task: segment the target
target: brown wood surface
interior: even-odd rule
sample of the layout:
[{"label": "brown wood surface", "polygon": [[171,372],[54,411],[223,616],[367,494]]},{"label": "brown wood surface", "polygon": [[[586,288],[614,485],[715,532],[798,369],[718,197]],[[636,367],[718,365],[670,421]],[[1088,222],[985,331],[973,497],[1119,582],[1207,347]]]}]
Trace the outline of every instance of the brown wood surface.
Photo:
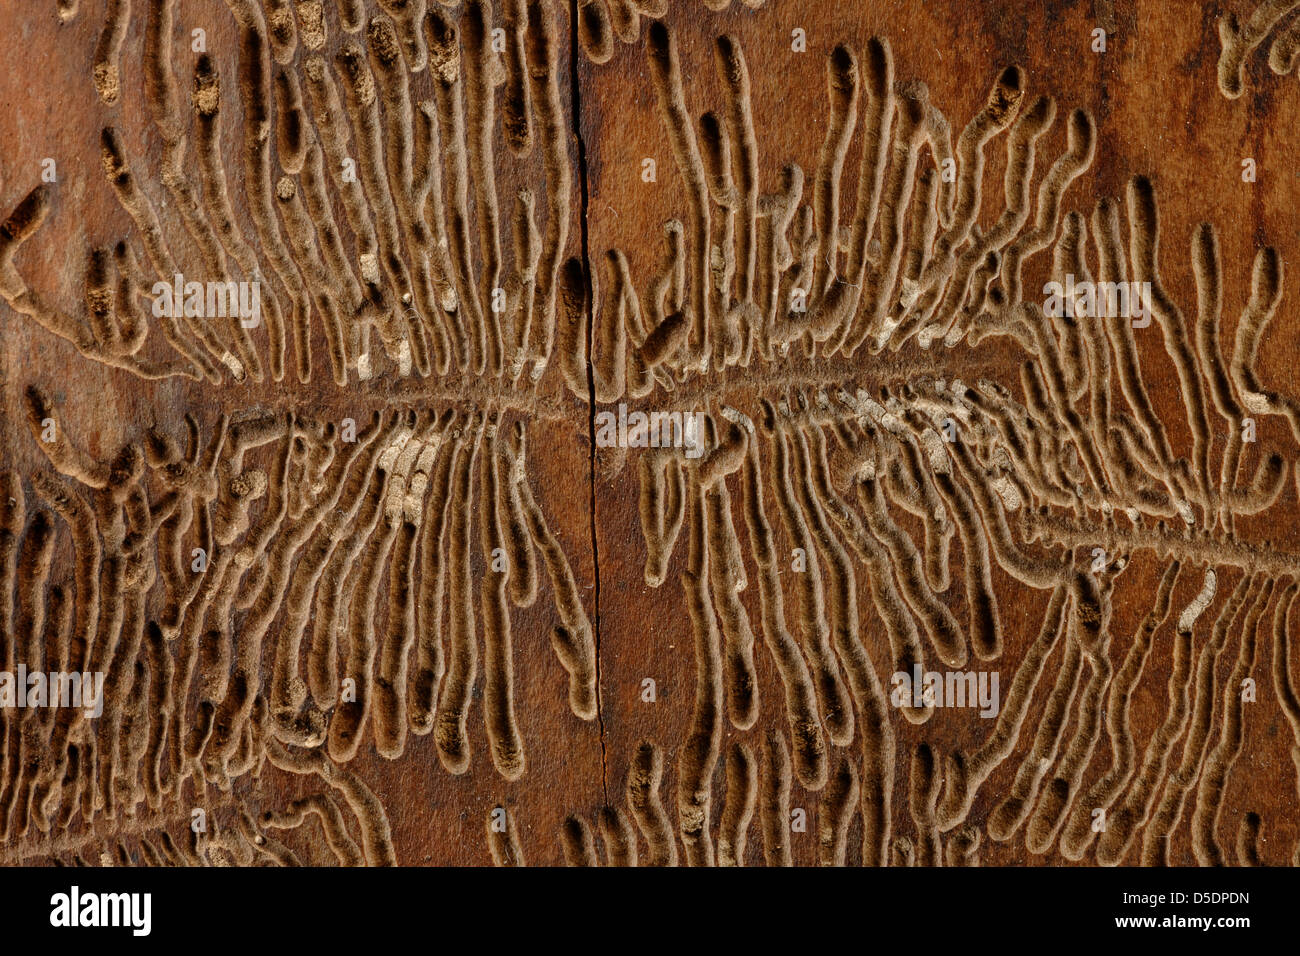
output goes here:
[{"label": "brown wood surface", "polygon": [[[311,50],[302,28],[313,4],[284,0],[82,0],[62,19],[54,1],[10,5],[0,30],[0,460],[27,507],[5,540],[13,620],[5,619],[7,664],[23,658],[25,628],[54,606],[54,589],[81,608],[73,530],[40,489],[64,488],[97,510],[95,532],[106,556],[122,543],[114,526],[122,497],[94,487],[82,463],[106,467],[156,429],[186,449],[186,415],[204,446],[229,421],[266,419],[281,430],[236,466],[216,468],[216,508],[240,471],[273,474],[290,447],[286,422],[307,442],[351,452],[332,432],[349,417],[363,430],[374,415],[417,413],[423,429],[444,413],[495,415],[502,483],[523,474],[570,570],[589,622],[594,714],[571,705],[569,665],[553,646],[559,594],[539,550],[537,598],[528,607],[507,603],[513,677],[489,674],[492,641],[484,615],[495,576],[481,487],[491,487],[481,462],[469,476],[474,501],[452,498],[447,514],[466,511],[476,670],[465,719],[469,754],[465,769],[439,751],[439,733],[407,733],[400,755],[377,753],[371,702],[355,754],[288,741],[276,727],[271,684],[287,614],[274,616],[249,679],[253,718],[237,770],[194,764],[176,777],[168,730],[156,794],[134,748],[145,747],[163,708],[184,734],[201,725],[206,689],[172,684],[188,693],[166,709],[148,688],[160,660],[150,653],[150,621],[162,625],[159,646],[174,670],[183,667],[186,629],[216,632],[228,658],[198,672],[237,679],[263,555],[229,589],[237,606],[191,626],[163,583],[163,553],[147,529],[142,547],[155,582],[128,617],[113,660],[121,695],[108,701],[111,716],[70,731],[74,745],[95,741],[99,770],[122,775],[106,802],[83,768],[49,798],[50,820],[23,805],[32,782],[62,775],[67,748],[60,752],[21,710],[1,711],[0,862],[269,859],[268,844],[286,849],[280,861],[349,862],[311,813],[297,825],[288,818],[324,793],[367,864],[616,862],[601,812],[615,810],[642,862],[728,862],[728,818],[743,776],[727,763],[748,753],[755,777],[742,861],[1139,865],[1152,810],[1175,783],[1198,695],[1213,703],[1204,761],[1192,760],[1185,801],[1162,862],[1277,865],[1300,861],[1295,629],[1288,612],[1299,580],[1294,282],[1285,267],[1300,250],[1300,232],[1289,219],[1300,192],[1287,131],[1300,121],[1300,88],[1268,67],[1296,20],[1250,19],[1257,0],[913,0],[893,3],[666,1],[639,19],[634,39],[589,32],[620,12],[657,4],[622,1],[512,4],[324,0],[327,40]],[[624,254],[642,313],[649,321],[655,279],[664,269],[667,223],[684,224],[686,304],[693,295],[692,192],[675,156],[654,59],[667,35],[698,150],[703,113],[714,111],[729,130],[727,93],[716,65],[719,37],[743,51],[750,80],[759,203],[778,191],[787,163],[803,172],[800,206],[811,208],[828,119],[828,64],[850,50],[860,91],[839,186],[837,283],[846,283],[866,112],[871,38],[885,38],[899,98],[917,95],[917,81],[950,125],[953,147],[1007,67],[1019,66],[1022,116],[1041,95],[1052,98],[1054,122],[1037,141],[1027,211],[1004,250],[1035,223],[1042,180],[1066,147],[1072,111],[1084,110],[1095,134],[1088,167],[1072,180],[1057,207],[1086,223],[1088,267],[1097,275],[1093,212],[1101,200],[1117,202],[1126,268],[1136,268],[1129,244],[1134,177],[1151,182],[1159,214],[1159,282],[1180,310],[1194,351],[1198,310],[1193,234],[1210,222],[1218,239],[1224,364],[1231,364],[1241,316],[1273,249],[1282,266],[1280,304],[1260,343],[1251,386],[1275,397],[1252,407],[1236,377],[1227,388],[1250,412],[1258,441],[1246,444],[1236,481],[1244,499],[1257,468],[1277,454],[1277,498],[1233,517],[1231,531],[1218,522],[1219,498],[1192,504],[1194,518],[1144,513],[1138,528],[1118,513],[1135,499],[1123,488],[1092,487],[1078,509],[1040,497],[1036,524],[1008,514],[1013,539],[1064,584],[1100,588],[1110,673],[1100,696],[1094,745],[1070,801],[1072,813],[1111,769],[1112,753],[1131,765],[1106,803],[1112,824],[1126,805],[1134,834],[1114,859],[1094,839],[1076,861],[1062,854],[1059,836],[1031,850],[1025,822],[1000,839],[988,831],[1022,776],[1074,635],[1073,622],[1047,659],[1009,756],[995,763],[966,813],[940,827],[927,814],[926,761],[934,760],[934,794],[956,787],[953,756],[975,753],[994,731],[974,708],[937,709],[924,724],[885,702],[887,776],[874,776],[862,744],[870,721],[860,700],[851,741],[825,740],[826,784],[780,776],[769,751],[792,746],[785,693],[758,598],[760,570],[743,508],[742,468],[723,478],[747,586],[738,594],[752,631],[756,719],[742,730],[725,703],[709,721],[711,695],[740,678],[729,659],[708,679],[709,636],[718,641],[722,596],[706,581],[706,622],[692,621],[690,504],[666,574],[657,588],[647,583],[642,450],[593,447],[598,411],[704,410],[722,435],[724,406],[740,410],[759,426],[747,446],[759,449],[787,626],[807,659],[802,583],[790,564],[796,542],[782,518],[761,405],[826,392],[845,427],[858,427],[834,395],[860,388],[879,399],[930,393],[934,381],[997,382],[1019,406],[1026,366],[1045,377],[1053,373],[1031,341],[1005,334],[921,349],[914,338],[878,352],[831,355],[800,342],[772,357],[695,371],[673,350],[662,366],[674,387],[593,402],[613,348],[606,334],[616,303],[606,257],[610,249]],[[141,228],[114,193],[100,144],[110,127],[186,278],[213,279],[167,181],[167,136],[156,118],[148,26],[164,10],[173,18],[164,54],[174,88],[184,178],[202,205],[191,30],[205,30],[206,51],[220,76],[220,140],[235,229],[251,247],[288,326],[291,299],[260,236],[244,153],[260,134],[241,103],[240,84],[257,58],[241,43],[236,13],[247,13],[262,36],[285,10],[300,19],[284,63],[265,58],[268,90],[287,73],[302,87],[309,142],[323,135],[309,95],[311,57],[322,56],[347,103],[341,53],[353,43],[374,54],[389,23],[428,16],[456,24],[463,72],[476,17],[509,28],[511,11],[528,9],[530,45],[544,19],[556,43],[553,80],[562,109],[554,147],[564,156],[573,187],[562,197],[548,167],[543,115],[530,100],[531,149],[518,154],[503,131],[503,105],[517,75],[509,54],[484,56],[495,103],[488,115],[464,104],[470,131],[484,118],[492,152],[483,160],[469,143],[467,233],[473,282],[458,285],[462,306],[417,324],[469,327],[463,303],[476,296],[490,324],[478,192],[489,164],[495,177],[506,323],[519,315],[520,267],[511,230],[517,194],[534,196],[540,243],[560,198],[568,237],[555,252],[555,348],[536,383],[453,361],[446,372],[404,374],[374,335],[374,377],[359,381],[353,353],[341,387],[331,375],[330,343],[318,303],[308,308],[311,370],[303,382],[290,326],[283,376],[276,380],[265,323],[250,336],[266,375],[147,379],[107,364],[87,305],[87,262],[124,240],[137,258],[146,292],[155,276]],[[1042,626],[1053,590],[1017,581],[996,555],[991,560],[1002,652],[944,666],[920,629],[928,669],[997,671],[1005,711],[1014,678]],[[1195,414],[1159,322],[1133,332],[1153,415],[1176,459],[1186,459],[1186,489],[1196,485]],[[1236,617],[1204,691],[1192,682],[1213,624],[1244,574],[1271,590],[1245,674],[1258,684],[1257,699],[1228,707],[1249,629]],[[1215,569],[1217,587],[1190,640],[1186,719],[1168,746],[1168,759],[1144,772],[1184,686],[1175,670],[1175,622]],[[1182,564],[1129,702],[1127,727],[1112,739],[1108,703],[1172,562]],[[869,570],[854,551],[858,635],[887,696],[893,665]],[[1080,701],[1098,662],[1086,656],[1025,817],[1045,799],[1081,728]],[[988,234],[1006,208],[1007,132],[983,148],[975,239]],[[526,764],[520,775],[493,760],[492,691],[510,686]],[[128,12],[119,54],[120,90],[111,103],[97,92],[93,71],[108,6]],[[325,297],[335,299],[346,325],[401,315],[403,287],[385,271],[381,307],[364,307],[335,293],[347,284],[336,269]],[[288,211],[273,192],[286,176],[303,197],[308,173],[287,172],[277,125],[282,109],[268,103],[270,201],[289,249]],[[360,617],[381,658],[405,572],[380,565],[375,613]],[[401,192],[400,155],[380,103],[383,192],[396,196],[396,223],[426,217]],[[934,596],[965,632],[971,602],[963,573],[970,556],[953,534],[947,586]],[[638,763],[654,752],[667,838],[634,811]],[[1238,97],[1220,81],[1221,36],[1257,32]],[[843,447],[823,421],[839,493],[859,511],[855,471],[870,456]],[[1024,265],[1022,301],[1041,307],[1060,224]],[[1235,430],[1207,396],[1208,486],[1217,495],[1221,460]],[[352,272],[361,275],[361,242],[330,169],[331,218]],[[171,481],[167,461],[145,461],[126,485],[159,509]],[[150,333],[137,358],[176,363],[142,294],[131,306]],[[398,59],[398,76],[416,106],[436,99],[432,70]],[[53,528],[51,570],[35,589],[23,570],[39,549],[38,512]],[[883,483],[890,518],[926,554],[924,524]],[[1063,461],[1070,409],[1048,397],[1043,428]],[[692,772],[709,794],[704,838],[689,839]],[[42,439],[34,394],[81,457],[63,455]],[[1052,485],[1069,499],[1057,463],[1026,465],[1025,486]],[[27,235],[21,202],[35,191],[48,207],[40,227]],[[506,450],[517,424],[527,430],[527,465],[512,471]],[[436,156],[446,203],[454,202],[447,128]],[[406,270],[437,257],[398,229]],[[889,793],[887,827],[870,835],[864,819],[877,811],[870,794]],[[546,327],[546,281],[538,286],[531,346],[536,350]],[[305,509],[318,493],[298,471],[287,498]],[[350,113],[334,116],[348,137],[348,156],[360,157],[359,130]],[[726,258],[717,197],[709,200],[712,244]],[[411,638],[456,643],[447,618]],[[833,823],[832,807],[849,773],[855,779],[846,814]],[[383,207],[359,172],[383,248]],[[132,606],[131,588],[103,592],[102,607]],[[679,459],[690,484],[714,455]],[[1181,487],[1176,467],[1149,477],[1157,488]],[[274,513],[265,497],[248,511],[254,529]],[[1113,416],[1134,419],[1114,377]],[[312,274],[296,250],[285,253],[313,292]],[[1090,573],[1093,546],[1107,551],[1107,570]],[[1068,403],[1090,423],[1088,389]],[[346,30],[347,10],[363,9],[366,28]],[[36,643],[55,648],[57,623],[46,623]],[[918,169],[936,166],[933,149],[917,145]],[[629,317],[629,370],[642,343]],[[1052,353],[1067,353],[1069,338],[1055,325]],[[494,833],[494,809],[505,808],[510,832]],[[320,621],[306,623],[302,668]],[[869,274],[883,269],[880,245],[869,250]],[[195,808],[207,812],[208,832],[194,835]],[[435,571],[420,558],[411,588]],[[424,499],[424,521],[441,505],[436,492]],[[54,159],[56,179],[42,183],[43,160]],[[783,295],[803,280],[782,269]],[[1105,332],[1079,319],[1084,342]],[[1093,30],[1106,31],[1106,52],[1095,52]],[[807,829],[791,827],[791,811],[804,810]],[[230,707],[228,687],[206,706]],[[1243,160],[1253,159],[1254,181],[1243,181]],[[910,574],[890,559],[891,582]],[[53,326],[83,334],[80,348]],[[189,528],[183,553],[203,540]],[[654,680],[654,702],[644,700],[644,680]],[[803,31],[806,47],[792,49],[793,31]]]}]

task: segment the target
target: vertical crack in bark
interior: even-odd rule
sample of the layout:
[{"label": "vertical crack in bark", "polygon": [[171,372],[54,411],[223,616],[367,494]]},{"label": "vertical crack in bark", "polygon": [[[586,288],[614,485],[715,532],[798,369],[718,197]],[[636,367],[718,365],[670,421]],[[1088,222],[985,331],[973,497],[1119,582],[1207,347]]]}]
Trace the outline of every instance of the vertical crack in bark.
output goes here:
[{"label": "vertical crack in bark", "polygon": [[596,462],[595,421],[596,403],[592,357],[595,318],[592,273],[593,266],[588,249],[588,190],[586,150],[581,127],[581,99],[578,60],[578,17],[577,0],[569,0],[570,32],[571,120],[577,143],[581,218],[581,250],[586,288],[586,365],[588,392],[589,482],[589,515],[594,578],[593,616],[596,680],[596,705],[601,755],[602,791],[605,804],[609,803],[607,780],[607,756],[602,701],[601,661],[599,544],[597,535]]}]

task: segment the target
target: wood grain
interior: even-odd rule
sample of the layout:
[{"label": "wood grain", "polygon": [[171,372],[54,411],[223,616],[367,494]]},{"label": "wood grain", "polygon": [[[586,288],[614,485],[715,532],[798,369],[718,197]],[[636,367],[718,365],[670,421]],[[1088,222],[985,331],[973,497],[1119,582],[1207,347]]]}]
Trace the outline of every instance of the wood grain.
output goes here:
[{"label": "wood grain", "polygon": [[[1294,3],[1130,1],[855,3],[648,0],[109,0],[25,10],[1,36],[0,212],[4,505],[0,531],[4,668],[104,673],[103,711],[0,706],[0,859],[7,863],[601,865],[1279,865],[1300,862],[1300,721],[1290,612],[1300,578],[1297,387],[1286,269],[1300,236],[1286,221],[1300,188],[1284,142],[1296,116]],[[230,315],[158,315],[154,285],[179,275],[201,284],[256,283],[262,308],[251,328]],[[1049,313],[1047,282],[1146,282],[1149,319]],[[913,667],[999,681],[994,712],[893,695]],[[636,414],[702,423],[655,448],[637,440]]]}]

